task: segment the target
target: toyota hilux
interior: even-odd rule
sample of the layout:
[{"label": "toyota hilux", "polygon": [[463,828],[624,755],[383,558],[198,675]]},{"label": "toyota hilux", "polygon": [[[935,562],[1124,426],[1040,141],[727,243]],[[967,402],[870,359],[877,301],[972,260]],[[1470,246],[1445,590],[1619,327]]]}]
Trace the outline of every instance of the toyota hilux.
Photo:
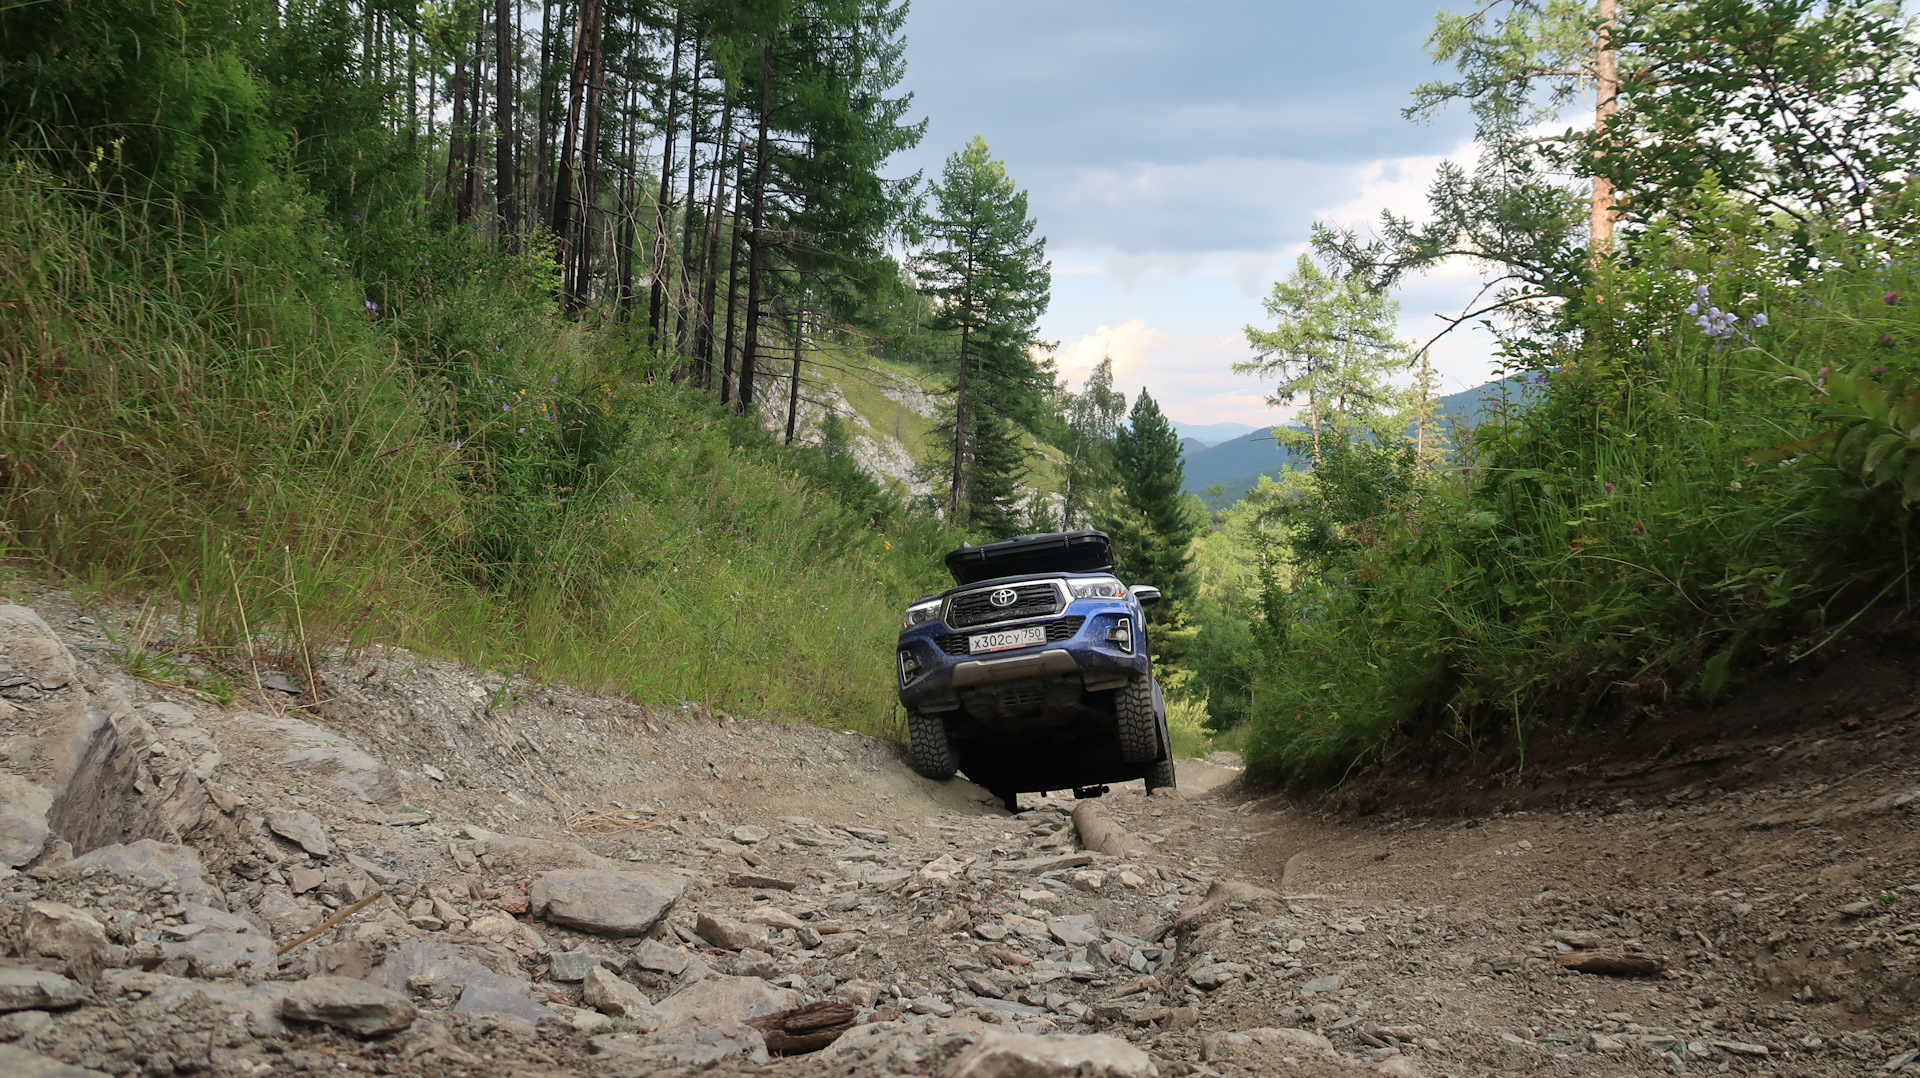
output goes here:
[{"label": "toyota hilux", "polygon": [[958,772],[990,791],[1017,813],[1019,793],[1071,789],[1079,796],[1096,796],[1109,784],[1143,779],[1149,790],[1176,785],[1162,694],[1154,678],[1144,608],[1160,600],[1159,589],[1141,584],[1129,586],[1115,576],[1112,543],[1104,532],[1089,529],[1019,537],[955,550],[944,559],[956,587],[912,604],[905,613],[895,655],[900,700],[907,717],[910,764],[923,776],[944,781]]}]

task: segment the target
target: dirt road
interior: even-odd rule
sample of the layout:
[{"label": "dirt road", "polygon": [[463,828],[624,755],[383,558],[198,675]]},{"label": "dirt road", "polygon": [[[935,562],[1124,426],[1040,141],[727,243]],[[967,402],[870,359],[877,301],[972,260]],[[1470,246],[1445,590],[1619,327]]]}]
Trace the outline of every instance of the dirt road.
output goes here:
[{"label": "dirt road", "polygon": [[[0,849],[23,869],[0,874],[0,1062],[26,1074],[63,1064],[108,1073],[648,1074],[710,1067],[723,1073],[1140,1076],[1742,1073],[1835,1076],[1920,1070],[1920,842],[1911,690],[1887,683],[1790,730],[1759,729],[1709,762],[1615,760],[1611,777],[1550,771],[1521,782],[1370,789],[1334,813],[1225,784],[1199,794],[1204,765],[1189,765],[1184,797],[1118,790],[1096,805],[1123,834],[1104,852],[1083,849],[1069,800],[1048,799],[1014,818],[966,782],[932,784],[905,769],[894,746],[858,735],[633,705],[558,687],[528,687],[388,649],[334,658],[309,687],[303,671],[270,672],[233,707],[125,675],[79,610],[54,592],[1,612]],[[42,842],[23,858],[38,805]]]}]

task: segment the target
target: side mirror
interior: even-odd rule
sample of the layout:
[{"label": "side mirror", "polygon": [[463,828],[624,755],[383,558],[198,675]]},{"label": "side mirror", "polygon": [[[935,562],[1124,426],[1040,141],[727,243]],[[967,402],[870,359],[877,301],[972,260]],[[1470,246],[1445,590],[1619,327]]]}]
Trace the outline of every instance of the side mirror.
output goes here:
[{"label": "side mirror", "polygon": [[1160,601],[1162,596],[1160,590],[1156,587],[1145,585],[1136,585],[1131,588],[1132,595],[1143,607],[1152,605]]}]

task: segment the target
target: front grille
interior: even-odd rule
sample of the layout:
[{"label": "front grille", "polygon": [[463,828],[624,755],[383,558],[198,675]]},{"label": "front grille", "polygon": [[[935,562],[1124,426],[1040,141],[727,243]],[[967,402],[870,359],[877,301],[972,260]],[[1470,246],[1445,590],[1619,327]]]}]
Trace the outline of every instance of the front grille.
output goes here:
[{"label": "front grille", "polygon": [[[1046,624],[1046,642],[1062,642],[1073,638],[1079,631],[1086,619],[1079,616],[1059,618]],[[935,643],[945,654],[957,656],[969,654],[967,634],[949,634],[935,636]]]},{"label": "front grille", "polygon": [[[1059,613],[1064,607],[1060,588],[1050,581],[1005,587],[987,588],[961,594],[950,600],[946,621],[950,627],[963,628]],[[1008,590],[1015,592],[1015,601],[1005,606],[994,606],[990,599],[993,594]]]}]

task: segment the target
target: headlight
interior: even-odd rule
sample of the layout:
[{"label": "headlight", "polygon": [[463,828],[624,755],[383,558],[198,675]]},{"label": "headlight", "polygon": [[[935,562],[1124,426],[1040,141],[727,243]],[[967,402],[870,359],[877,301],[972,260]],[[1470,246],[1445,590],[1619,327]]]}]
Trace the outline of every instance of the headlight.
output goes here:
[{"label": "headlight", "polygon": [[1067,584],[1072,598],[1125,598],[1126,590],[1119,580],[1110,577],[1083,579],[1068,579]]},{"label": "headlight", "polygon": [[933,599],[909,607],[905,613],[902,625],[903,630],[911,629],[920,624],[935,619],[939,615],[941,604],[941,599]]}]

